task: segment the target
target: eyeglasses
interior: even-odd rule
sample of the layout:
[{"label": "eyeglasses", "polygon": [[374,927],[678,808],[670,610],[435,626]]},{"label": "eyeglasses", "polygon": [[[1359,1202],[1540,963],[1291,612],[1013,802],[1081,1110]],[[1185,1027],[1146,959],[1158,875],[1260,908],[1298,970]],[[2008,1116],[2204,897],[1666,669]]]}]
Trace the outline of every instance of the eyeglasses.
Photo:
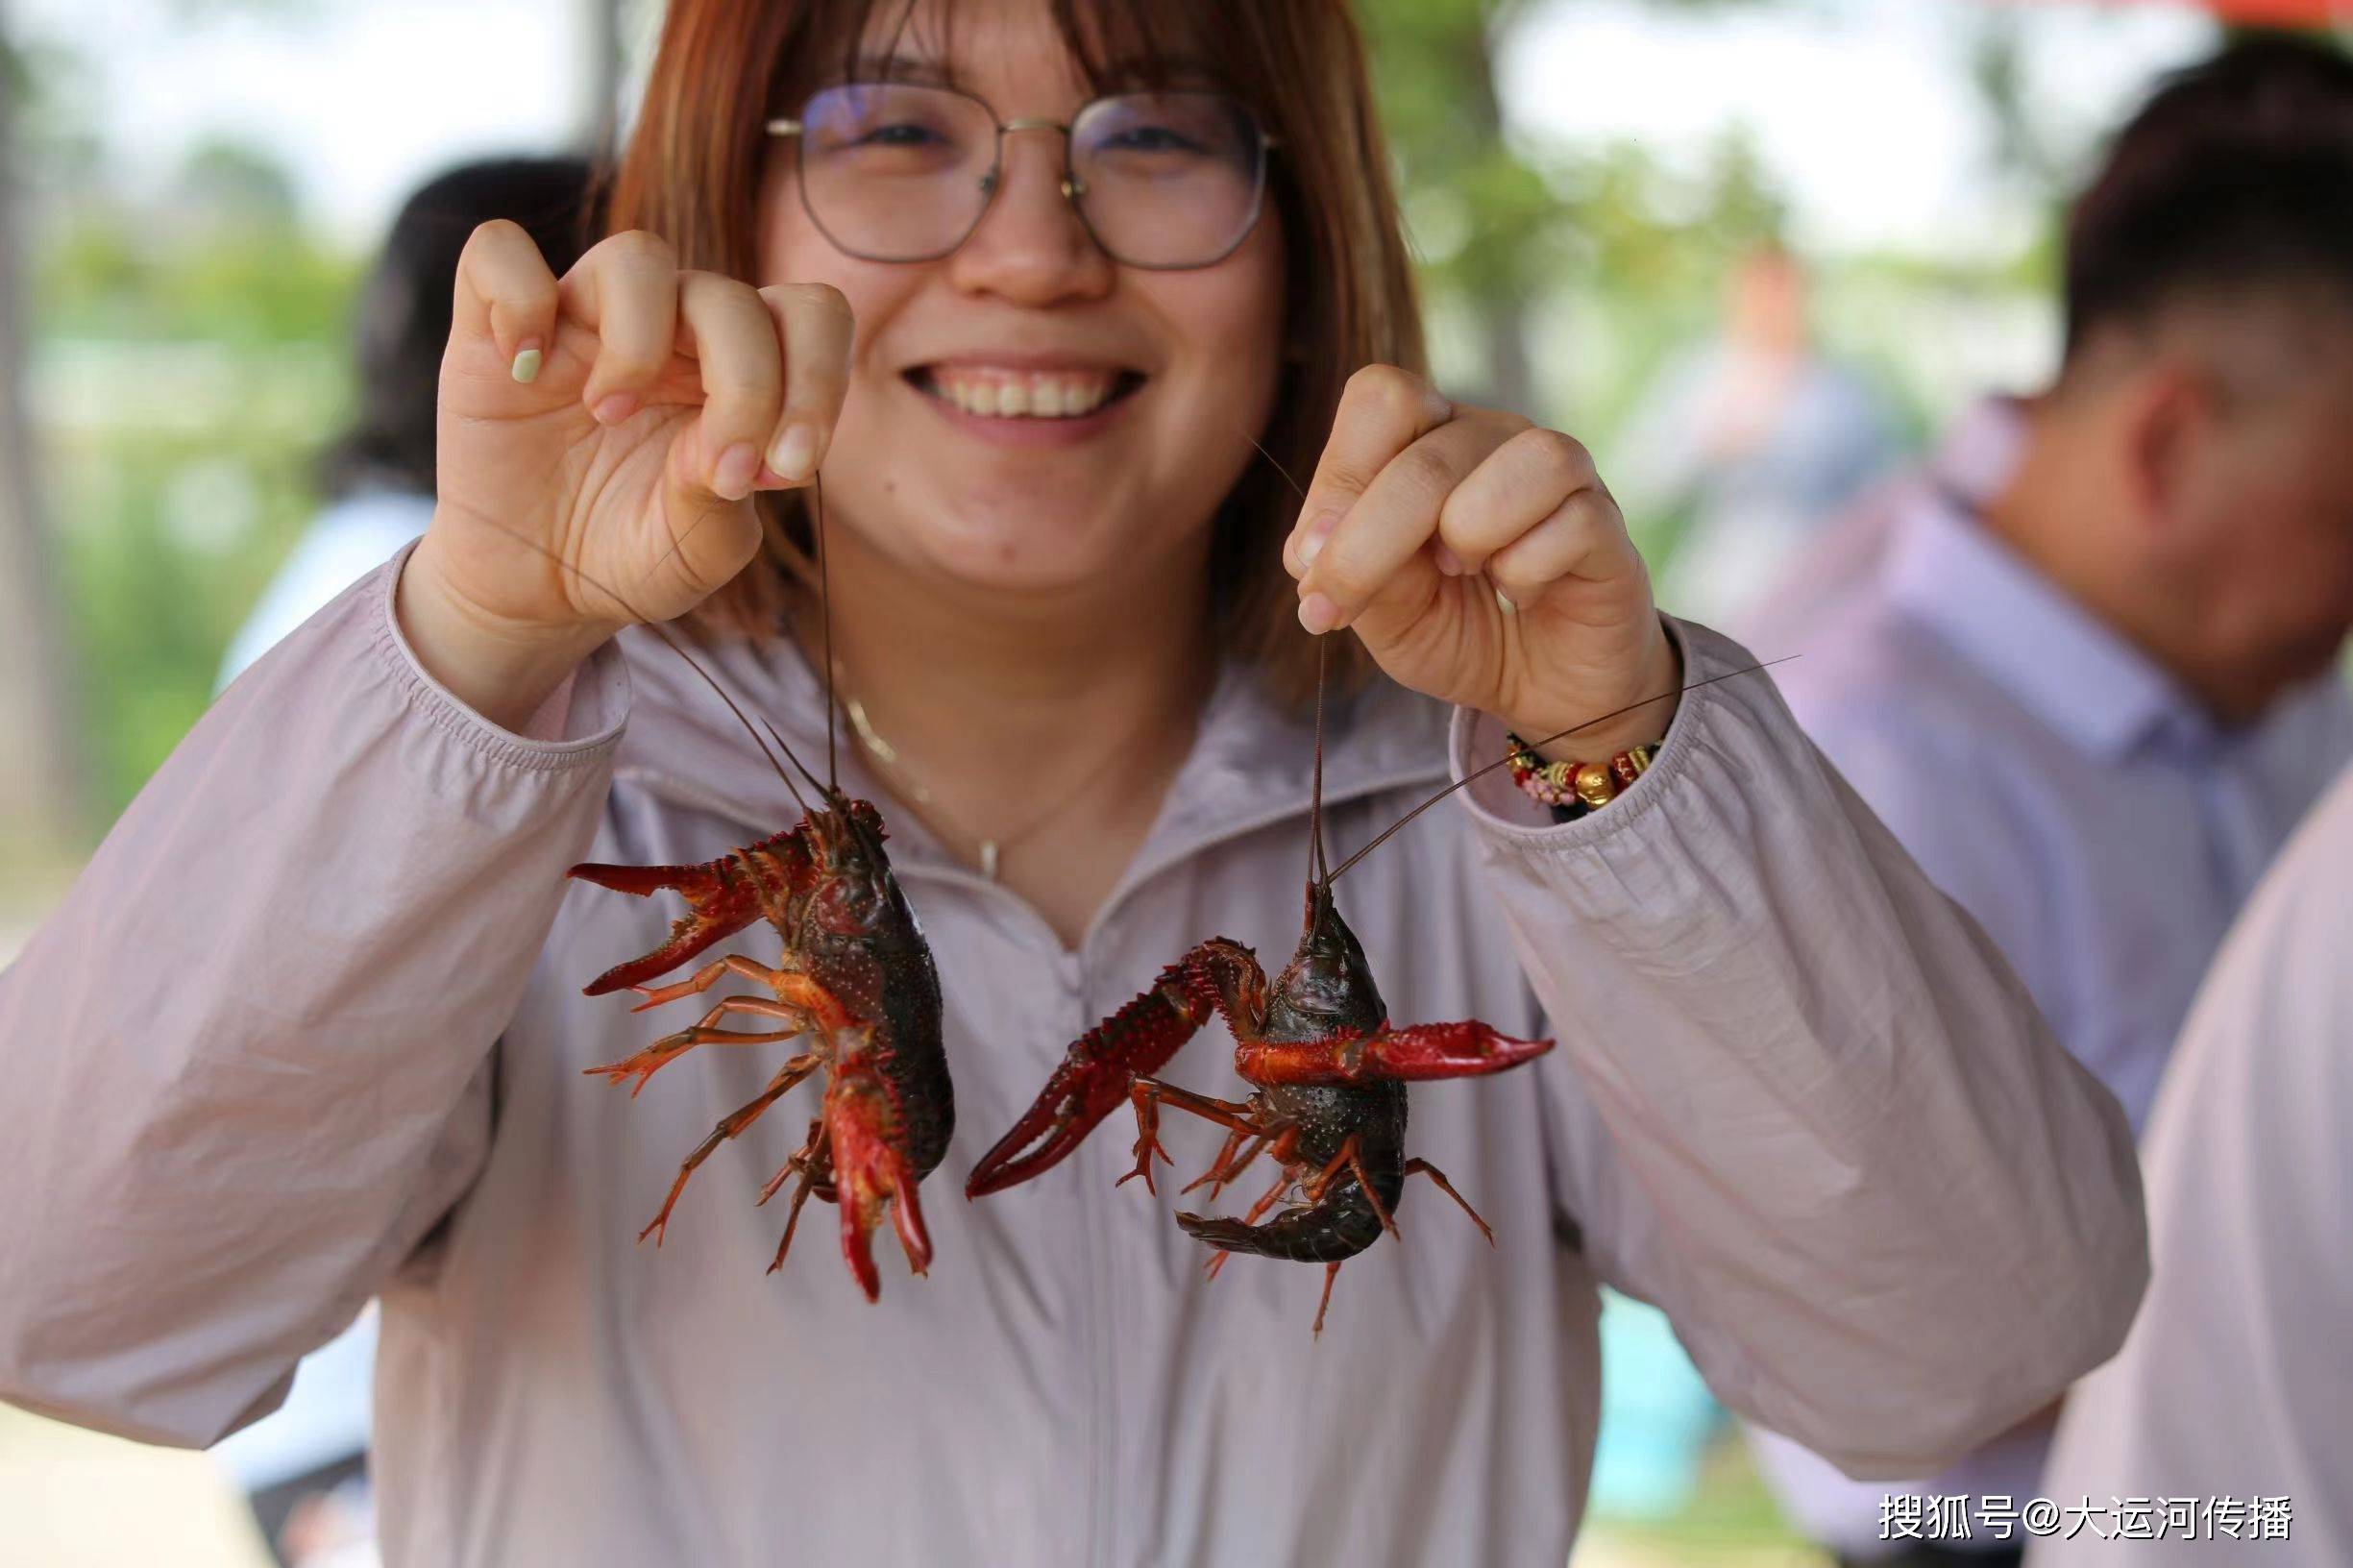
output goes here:
[{"label": "eyeglasses", "polygon": [[929,262],[954,253],[978,227],[1002,181],[1003,138],[1019,132],[1049,131],[1066,137],[1063,194],[1101,250],[1124,265],[1157,271],[1210,267],[1233,253],[1255,225],[1262,207],[1271,139],[1245,106],[1221,92],[1189,90],[1127,92],[1090,101],[1067,124],[1041,118],[1004,120],[979,97],[950,87],[888,82],[842,84],[811,96],[798,117],[767,121],[769,134],[797,137],[801,201],[812,221],[837,248],[856,258],[887,262]]}]

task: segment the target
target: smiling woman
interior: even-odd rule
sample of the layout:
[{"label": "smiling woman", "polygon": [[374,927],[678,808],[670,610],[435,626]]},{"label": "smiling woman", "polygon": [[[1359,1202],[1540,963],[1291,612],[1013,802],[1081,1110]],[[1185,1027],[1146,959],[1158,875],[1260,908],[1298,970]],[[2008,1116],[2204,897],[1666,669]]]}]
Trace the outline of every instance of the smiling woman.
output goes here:
[{"label": "smiling woman", "polygon": [[[0,1397],[154,1440],[205,1443],[273,1406],[297,1357],[380,1295],[378,1469],[390,1563],[1558,1563],[1574,1542],[1595,1430],[1599,1284],[1656,1301],[1726,1402],[1860,1472],[1916,1474],[2041,1407],[2120,1338],[2145,1262],[2134,1163],[2118,1109],[2056,1044],[1998,959],[1826,767],[1741,649],[1659,614],[1615,505],[1581,444],[1508,411],[1458,405],[1421,377],[1407,267],[1343,0],[674,0],[607,236],[559,280],[519,229],[488,224],[468,244],[440,385],[437,505],[429,534],[258,663],[189,735],[0,988],[0,1256],[36,1288],[0,1292]],[[629,623],[687,617],[735,705],[822,749],[834,689],[854,720],[843,785],[880,803],[895,871],[933,953],[958,1120],[939,1168],[959,1187],[1080,1037],[1117,1003],[1201,1023],[1201,988],[1153,985],[1170,954],[1213,947],[1224,975],[1296,930],[1311,813],[1351,876],[1331,905],[1383,978],[1322,1046],[1436,1038],[1385,1019],[1470,1018],[1566,1047],[1415,1110],[1411,1140],[1494,1235],[1383,1198],[1411,1248],[1372,1240],[1318,1341],[1308,1338],[1321,1271],[1254,1259],[1210,1288],[1107,1139],[930,1228],[929,1275],[867,1299],[826,1269],[760,1274],[777,1241],[754,1196],[799,1139],[755,1098],[784,1045],[721,1035],[624,1114],[580,1073],[640,1049],[642,1032],[576,992],[586,975],[699,928],[647,900],[563,896],[572,862],[709,863],[697,884],[744,892],[739,855],[797,814],[725,708]],[[1584,763],[1566,822],[1490,774],[1360,860],[1443,779],[1600,714],[1549,760]],[[713,1158],[657,1256],[634,1248],[644,1203],[699,1137]],[[803,614],[801,495],[823,468],[827,618]],[[1348,699],[1304,713],[1318,638],[1360,650]],[[1365,1176],[1301,1175],[1288,1144],[1272,1227]],[[1165,1065],[1183,1082],[1227,1049],[1206,1030]]]},{"label": "smiling woman", "polygon": [[[1213,282],[1136,278],[1158,320],[1125,328],[1133,355],[1188,348],[1184,363],[1158,366],[1187,399],[1224,410],[1159,459],[1195,474],[1218,524],[1195,548],[1211,560],[1210,596],[1222,644],[1252,658],[1288,698],[1305,698],[1312,679],[1313,647],[1294,624],[1295,598],[1269,544],[1289,530],[1296,499],[1283,476],[1312,471],[1349,373],[1375,363],[1421,371],[1424,357],[1410,271],[1357,37],[1341,7],[1235,0],[1162,0],[915,6],[900,0],[823,0],[797,6],[681,5],[671,10],[640,130],[617,176],[615,227],[661,233],[685,264],[747,278],[826,278],[851,294],[864,334],[881,330],[869,313],[902,302],[897,271],[856,261],[940,259],[965,241],[993,205],[1061,199],[1060,183],[1107,147],[1052,116],[1024,127],[1070,135],[1067,155],[1052,135],[1003,134],[1005,117],[1028,110],[973,89],[1031,75],[1047,59],[1062,110],[1093,93],[1100,130],[1121,103],[1163,108],[1175,100],[1195,123],[1214,105],[1224,145],[1249,155],[1257,180],[1230,180],[1207,206],[1218,243],[1187,243],[1171,270],[1247,254]],[[876,189],[873,167],[825,167],[811,184],[807,136],[796,161],[759,135],[789,124],[836,139],[856,120],[913,109],[925,132],[960,149],[929,166],[919,193]],[[1070,482],[1082,508],[1118,517],[1125,479],[1139,472],[1134,452],[1101,448],[1096,472]],[[797,575],[749,573],[732,582],[713,608],[766,621]],[[1132,219],[1094,191],[1074,208],[1090,226],[1131,225],[1166,243],[1167,198]],[[1017,380],[998,350],[996,371],[968,354],[944,397],[978,414],[979,387]],[[1262,313],[1219,337],[1189,326],[1198,306],[1240,298]],[[1080,366],[1082,388],[1140,389],[1143,365]],[[777,555],[797,558],[798,508],[775,505]],[[919,491],[897,503],[913,513],[942,518],[960,510]],[[952,342],[987,330],[962,323],[929,330]],[[1111,276],[1108,259],[1073,247],[1071,260]],[[1018,365],[1021,372],[1059,368],[1049,349]],[[926,229],[919,238],[878,227],[892,220]],[[1362,654],[1350,645],[1339,650],[1343,674]],[[851,291],[863,281],[883,296],[868,303]],[[1249,462],[1253,437],[1268,459]]]}]

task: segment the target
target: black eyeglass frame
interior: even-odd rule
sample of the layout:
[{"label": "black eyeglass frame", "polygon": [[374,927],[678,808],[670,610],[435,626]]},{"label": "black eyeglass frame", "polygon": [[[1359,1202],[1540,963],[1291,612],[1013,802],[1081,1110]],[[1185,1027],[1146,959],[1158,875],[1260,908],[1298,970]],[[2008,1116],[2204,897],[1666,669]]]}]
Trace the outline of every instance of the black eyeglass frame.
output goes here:
[{"label": "black eyeglass frame", "polygon": [[[805,214],[833,246],[852,258],[885,264],[922,264],[943,259],[962,248],[984,222],[1002,184],[1005,136],[1023,132],[1055,132],[1062,136],[1065,155],[1060,190],[1093,243],[1115,263],[1140,270],[1176,272],[1206,269],[1229,258],[1247,239],[1263,214],[1272,152],[1281,146],[1280,140],[1266,132],[1254,110],[1234,95],[1208,88],[1174,88],[1169,92],[1221,98],[1234,105],[1256,133],[1258,153],[1254,187],[1248,210],[1227,247],[1206,259],[1173,263],[1130,260],[1112,247],[1096,229],[1082,201],[1087,189],[1071,163],[1075,125],[1099,105],[1144,94],[1133,91],[1106,94],[1083,103],[1067,123],[1035,115],[1003,119],[986,99],[969,90],[934,83],[881,80],[835,82],[808,95],[799,117],[772,117],[764,123],[765,134],[796,140],[796,180]],[[856,86],[910,87],[965,98],[987,114],[995,131],[991,163],[981,182],[985,197],[968,228],[944,248],[916,256],[877,256],[850,247],[835,234],[810,200],[806,164],[806,121],[808,105],[826,92]]]}]

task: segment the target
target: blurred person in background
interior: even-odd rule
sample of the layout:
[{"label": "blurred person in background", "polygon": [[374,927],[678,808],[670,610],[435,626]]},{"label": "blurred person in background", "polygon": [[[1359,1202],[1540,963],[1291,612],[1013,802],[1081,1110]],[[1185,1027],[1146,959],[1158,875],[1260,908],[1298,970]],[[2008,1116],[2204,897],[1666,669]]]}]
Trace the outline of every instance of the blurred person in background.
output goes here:
[{"label": "blurred person in background", "polygon": [[[355,355],[356,417],[320,464],[329,506],[308,526],[229,648],[218,680],[221,688],[333,598],[423,532],[432,517],[438,377],[450,331],[457,262],[468,238],[480,224],[502,217],[522,225],[558,271],[572,267],[591,237],[592,168],[577,157],[486,159],[453,167],[414,191],[398,212],[358,301]],[[377,1335],[372,1306],[346,1334],[304,1359],[284,1405],[210,1450],[246,1493],[272,1551],[288,1566],[355,1560],[372,1537],[372,1499],[364,1467]]]},{"label": "blurred person in background", "polygon": [[477,160],[451,168],[414,191],[397,214],[358,303],[355,358],[356,418],[326,454],[319,471],[329,506],[308,525],[226,651],[218,683],[223,686],[333,597],[426,530],[433,509],[436,398],[441,357],[451,328],[454,277],[464,243],[478,224],[502,217],[524,226],[558,272],[570,269],[592,237],[591,168],[585,160],[568,156]]},{"label": "blurred person in background", "polygon": [[1814,339],[1803,262],[1779,243],[1767,243],[1738,257],[1725,280],[1722,331],[1715,339],[1674,357],[1646,389],[1616,442],[1620,498],[1632,515],[1656,517],[1686,510],[1689,519],[1660,577],[1659,600],[1678,613],[1726,623],[1752,605],[1813,534],[1894,459],[1897,444],[1878,391],[1859,373],[1824,354]]},{"label": "blurred person in background", "polygon": [[2353,1564],[2353,1376],[2347,1358],[2353,1321],[2353,772],[2346,773],[2296,833],[2233,929],[2202,989],[2168,1071],[2143,1144],[2155,1265],[2150,1288],[2121,1352],[2070,1392],[2047,1472],[2048,1495],[2066,1500],[2138,1500],[2150,1509],[2129,1528],[2120,1514],[2105,1532],[2043,1540],[2029,1550],[2032,1568],[2125,1561],[2133,1568],[2234,1561]]},{"label": "blurred person in background", "polygon": [[[2053,384],[2039,397],[1980,406],[1924,475],[1891,492],[1891,505],[1825,540],[1833,569],[1798,572],[1797,608],[1766,606],[1758,647],[1806,655],[1780,672],[1795,712],[1864,797],[2008,956],[2068,1047],[2118,1095],[2138,1129],[2207,961],[2268,862],[2353,750],[2353,714],[2335,666],[2353,610],[2353,61],[2321,43],[2259,37],[2170,79],[2126,129],[2073,211],[2066,249],[2066,355]],[[1767,1436],[1757,1446],[1798,1521],[1857,1561],[2015,1561],[2022,1537],[1881,1547],[1883,1487],[1853,1485]],[[2049,1429],[2037,1421],[1914,1489],[1924,1496],[2036,1497]]]}]

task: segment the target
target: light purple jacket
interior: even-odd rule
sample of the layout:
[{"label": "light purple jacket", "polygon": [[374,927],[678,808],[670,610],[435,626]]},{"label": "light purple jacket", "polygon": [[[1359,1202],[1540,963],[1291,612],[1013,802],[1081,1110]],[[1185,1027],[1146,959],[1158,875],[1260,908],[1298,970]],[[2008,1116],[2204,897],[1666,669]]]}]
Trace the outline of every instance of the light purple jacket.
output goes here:
[{"label": "light purple jacket", "polygon": [[[790,1100],[700,1168],[660,1250],[635,1243],[685,1153],[769,1077],[781,1051],[707,1048],[664,1071],[637,1101],[582,1074],[677,1024],[578,994],[591,975],[656,943],[674,910],[563,879],[574,860],[697,861],[791,822],[781,788],[707,693],[635,633],[576,677],[564,739],[535,742],[492,728],[420,673],[390,617],[395,562],[345,595],[230,689],[126,814],[61,909],[0,984],[0,1398],[141,1439],[203,1445],[273,1408],[297,1360],[382,1295],[377,1471],[392,1565],[1477,1563],[1558,1566],[1577,1531],[1595,1433],[1599,1282],[1659,1303],[1727,1403],[1864,1473],[1919,1475],[2035,1409],[2118,1345],[2145,1280],[2139,1177],[2119,1106],[2060,1049],[1977,927],[1930,885],[1797,729],[1768,679],[1751,674],[1687,694],[1654,770],[1622,800],[1576,825],[1540,825],[1493,779],[1414,824],[1338,885],[1394,1017],[1558,1034],[1556,1052],[1507,1077],[1417,1087],[1409,1147],[1443,1167],[1497,1230],[1494,1251],[1437,1195],[1409,1190],[1403,1228],[1344,1269],[1321,1341],[1310,1337],[1321,1269],[1239,1258],[1213,1286],[1161,1200],[1115,1183],[1131,1139],[1116,1124],[1030,1186],[968,1206],[961,1184],[1079,1034],[1197,940],[1222,932],[1279,965],[1299,933],[1310,751],[1307,730],[1229,672],[1152,834],[1075,952],[1012,894],[950,863],[903,812],[891,847],[939,959],[960,1124],[925,1197],[938,1256],[926,1281],[886,1264],[880,1305],[860,1298],[816,1209],[782,1272],[765,1276],[783,1215],[751,1200],[804,1133],[808,1110]],[[1341,713],[1327,754],[1331,848],[1345,855],[1445,778],[1447,713],[1386,688]],[[821,701],[790,647],[713,649],[739,698],[821,755]],[[1213,1023],[1164,1074],[1203,1092],[1235,1093],[1227,1037]],[[1692,680],[1752,662],[1713,632],[1675,625]],[[1492,721],[1455,715],[1454,767],[1497,754]],[[1220,1129],[1163,1123],[1181,1170],[1206,1164]]]}]

